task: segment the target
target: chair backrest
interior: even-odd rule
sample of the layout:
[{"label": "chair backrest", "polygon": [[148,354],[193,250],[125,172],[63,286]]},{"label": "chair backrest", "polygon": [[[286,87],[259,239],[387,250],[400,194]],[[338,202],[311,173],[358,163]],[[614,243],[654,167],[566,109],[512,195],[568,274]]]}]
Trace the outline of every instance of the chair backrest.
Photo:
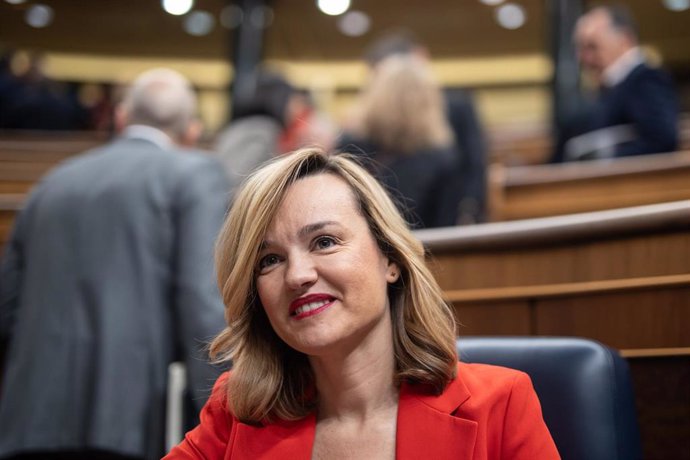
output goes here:
[{"label": "chair backrest", "polygon": [[577,338],[539,337],[463,337],[456,342],[460,361],[471,363],[483,363],[503,366],[524,371],[530,376],[541,403],[545,421],[564,460],[636,460],[642,457],[639,432],[631,381],[627,363],[616,351],[595,341]]}]

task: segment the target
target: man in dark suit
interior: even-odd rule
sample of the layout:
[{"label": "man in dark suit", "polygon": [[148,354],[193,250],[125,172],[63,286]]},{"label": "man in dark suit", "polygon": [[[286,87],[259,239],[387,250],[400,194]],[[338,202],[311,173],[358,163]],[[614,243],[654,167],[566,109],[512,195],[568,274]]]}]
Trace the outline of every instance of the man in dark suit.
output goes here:
[{"label": "man in dark suit", "polygon": [[[456,162],[456,176],[459,189],[458,224],[467,224],[481,222],[486,219],[486,145],[479,117],[475,109],[473,94],[464,88],[454,88],[444,90],[448,119],[454,134],[459,156]],[[417,56],[427,64],[429,60],[429,52],[411,32],[404,30],[388,32],[374,42],[365,53],[365,59],[370,69],[375,70],[377,65],[384,59],[394,54],[409,54]]]},{"label": "man in dark suit", "polygon": [[648,66],[638,46],[638,38],[635,24],[628,10],[618,6],[598,6],[582,16],[576,24],[574,39],[581,65],[599,88],[599,95],[590,108],[578,117],[574,117],[572,123],[561,133],[554,161],[565,161],[609,158],[674,151],[678,144],[678,107],[677,98],[670,77],[660,69]]},{"label": "man in dark suit", "polygon": [[185,361],[195,404],[200,409],[218,372],[205,361],[204,343],[224,327],[223,305],[216,287],[213,266],[213,244],[228,205],[228,182],[219,163],[207,155],[184,147],[192,145],[201,131],[195,117],[196,99],[187,79],[168,69],[155,69],[138,76],[116,114],[122,135],[110,143],[59,165],[36,185],[17,221],[1,264],[0,307],[0,337],[8,343],[0,403],[0,458],[161,458],[163,446],[167,367],[173,360]]}]

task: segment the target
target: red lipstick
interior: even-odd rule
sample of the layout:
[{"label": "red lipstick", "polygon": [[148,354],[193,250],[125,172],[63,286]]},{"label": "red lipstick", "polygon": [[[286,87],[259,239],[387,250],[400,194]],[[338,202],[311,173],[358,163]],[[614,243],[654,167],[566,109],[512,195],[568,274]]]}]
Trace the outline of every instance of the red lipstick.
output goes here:
[{"label": "red lipstick", "polygon": [[[296,319],[300,319],[317,314],[330,306],[335,299],[333,296],[326,294],[322,294],[309,294],[294,300],[289,307],[289,315]],[[311,308],[307,310],[301,309],[303,306],[315,303],[321,303],[315,308]]]}]

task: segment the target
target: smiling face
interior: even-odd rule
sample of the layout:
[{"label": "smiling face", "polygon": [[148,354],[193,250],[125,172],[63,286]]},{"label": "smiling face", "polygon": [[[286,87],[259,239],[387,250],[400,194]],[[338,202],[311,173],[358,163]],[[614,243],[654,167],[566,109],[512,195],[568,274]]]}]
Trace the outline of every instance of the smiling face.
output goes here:
[{"label": "smiling face", "polygon": [[256,278],[256,285],[261,303],[275,332],[292,348],[311,356],[349,351],[366,342],[383,341],[389,348],[392,344],[391,322],[387,286],[398,279],[399,270],[380,250],[364,217],[359,210],[353,193],[343,180],[334,175],[324,173],[303,178],[291,185],[268,229],[260,252]]}]

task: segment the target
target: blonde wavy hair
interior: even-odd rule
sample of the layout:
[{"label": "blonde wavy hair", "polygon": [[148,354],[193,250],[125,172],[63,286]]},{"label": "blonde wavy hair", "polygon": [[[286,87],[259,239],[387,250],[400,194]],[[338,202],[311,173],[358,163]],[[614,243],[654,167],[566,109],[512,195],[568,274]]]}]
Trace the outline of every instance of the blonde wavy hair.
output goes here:
[{"label": "blonde wavy hair", "polygon": [[379,183],[353,159],[344,155],[330,156],[320,149],[308,148],[275,159],[248,177],[238,193],[221,231],[216,247],[216,267],[219,287],[224,301],[227,326],[211,343],[210,356],[217,362],[233,361],[233,369],[227,384],[229,410],[244,423],[257,424],[275,419],[292,420],[302,418],[314,409],[316,400],[314,377],[307,357],[284,343],[272,329],[256,291],[255,274],[260,246],[267,230],[291,184],[307,175],[334,174],[349,185],[379,247],[386,256],[400,267],[402,277],[388,289],[392,316],[397,383],[404,381],[421,386],[422,390],[439,395],[455,375],[457,358],[455,346],[455,317],[444,300],[439,287],[425,263],[423,246],[412,234],[395,206]]},{"label": "blonde wavy hair", "polygon": [[394,55],[383,60],[377,67],[368,85],[364,90],[360,99],[360,108],[355,112],[354,132],[358,135],[372,142],[382,150],[410,154],[427,148],[442,148],[451,145],[453,141],[453,134],[447,119],[442,93],[429,68],[419,57],[412,55]]}]

